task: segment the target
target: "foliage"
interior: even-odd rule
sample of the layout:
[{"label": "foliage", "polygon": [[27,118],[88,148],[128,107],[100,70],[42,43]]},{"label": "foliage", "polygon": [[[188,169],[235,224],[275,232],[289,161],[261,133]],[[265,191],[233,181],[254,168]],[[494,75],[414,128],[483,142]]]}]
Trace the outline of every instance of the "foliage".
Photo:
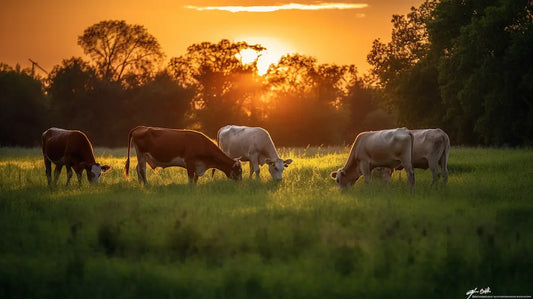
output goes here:
[{"label": "foliage", "polygon": [[239,54],[242,50],[251,49],[259,52],[266,49],[260,45],[250,45],[245,42],[230,42],[226,38],[217,43],[205,42],[189,46],[185,55],[170,59],[169,70],[182,85],[192,88],[196,93],[192,109],[197,121],[201,123],[202,129],[209,135],[214,136],[220,127],[228,124],[249,123],[258,116],[251,114],[255,111],[254,100],[261,90],[261,85],[258,81],[256,62],[245,66],[239,58]]},{"label": "foliage", "polygon": [[218,172],[213,179],[204,175],[194,187],[187,185],[186,170],[178,168],[169,168],[148,174],[149,186],[141,186],[135,181],[126,182],[121,171],[125,157],[126,149],[96,148],[96,159],[114,168],[103,176],[99,185],[65,186],[64,172],[56,188],[47,188],[40,149],[0,148],[0,223],[3,233],[0,242],[0,293],[7,298],[36,297],[107,297],[266,298],[279,297],[288,298],[419,297],[459,298],[475,287],[490,287],[494,295],[528,295],[533,268],[532,249],[533,225],[530,178],[533,174],[532,151],[452,147],[449,166],[450,174],[448,185],[431,187],[430,171],[416,170],[417,185],[412,192],[407,186],[405,176],[396,171],[389,186],[377,180],[368,185],[360,182],[345,192],[339,192],[328,174],[346,161],[349,151],[348,147],[280,149],[280,155],[294,159],[280,183],[273,182],[265,170],[259,179],[245,179],[234,183]]},{"label": "foliage", "polygon": [[[531,118],[533,111],[531,78],[533,78],[533,61],[529,54],[533,46],[533,4],[529,1],[495,1],[494,3],[484,2],[482,6],[470,8],[465,14],[472,16],[471,21],[462,27],[459,35],[454,39],[453,48],[448,49],[448,54],[441,58],[439,80],[446,105],[450,107],[447,111],[448,120],[455,125],[453,129],[458,138],[464,142],[472,141],[476,143],[491,144],[508,144],[513,145],[530,144],[533,136],[533,125]],[[438,8],[435,14],[444,13],[447,7]],[[463,131],[464,127],[472,128],[472,131]],[[442,29],[437,27],[435,31]]]},{"label": "foliage", "polygon": [[349,94],[350,88],[357,79],[357,72],[355,66],[343,66],[323,64],[318,64],[316,58],[297,54],[283,56],[278,64],[270,66],[264,78],[269,89],[268,117],[265,122],[266,126],[270,128],[271,133],[283,144],[290,144],[304,146],[308,144],[337,144],[344,139],[344,132],[349,114],[343,111],[342,103]]},{"label": "foliage", "polygon": [[524,0],[464,1],[460,0],[432,1],[428,0],[405,16],[393,16],[392,42],[385,44],[376,39],[368,59],[373,68],[372,73],[378,78],[390,105],[397,113],[400,123],[412,127],[442,127],[448,132],[454,142],[459,144],[530,145],[533,136],[531,74],[533,67],[530,53],[533,46],[533,9],[531,1]]},{"label": "foliage", "polygon": [[49,78],[51,82],[47,90],[51,100],[52,113],[50,117],[53,126],[82,130],[87,133],[93,143],[111,146],[123,146],[128,143],[126,139],[129,129],[139,125],[147,125],[169,127],[185,127],[187,120],[187,115],[193,95],[190,91],[182,87],[165,73],[158,74],[140,86],[125,87],[117,82],[112,82],[99,78],[96,70],[80,58],[72,58],[63,61],[62,65],[55,67],[51,73]]},{"label": "foliage", "polygon": [[158,64],[164,55],[156,38],[149,33],[144,26],[127,24],[125,21],[109,20],[102,21],[87,28],[82,35],[78,37],[78,43],[83,49],[85,54],[89,55],[96,65],[99,75],[104,79],[110,81],[133,83],[141,82],[156,71]]},{"label": "foliage", "polygon": [[0,145],[5,146],[11,146],[15,145],[24,146],[34,146],[40,143],[41,128],[46,126],[48,109],[46,98],[43,92],[41,82],[31,77],[27,72],[14,70],[4,66],[0,72]]}]

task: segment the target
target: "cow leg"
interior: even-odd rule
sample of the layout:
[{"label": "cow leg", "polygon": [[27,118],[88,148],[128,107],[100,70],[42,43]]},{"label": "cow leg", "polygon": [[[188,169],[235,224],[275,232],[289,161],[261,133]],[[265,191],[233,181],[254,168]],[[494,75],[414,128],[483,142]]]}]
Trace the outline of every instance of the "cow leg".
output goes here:
[{"label": "cow leg", "polygon": [[[257,180],[259,177],[260,179],[260,168],[259,163],[257,157],[253,157],[255,158],[250,159],[250,165],[251,169],[253,166],[253,171],[256,175]],[[252,173],[252,168],[251,171]],[[251,172],[250,174],[252,174]]]},{"label": "cow leg", "polygon": [[56,164],[56,166],[54,172],[54,185],[58,183],[57,182],[59,178],[63,165],[59,164]]},{"label": "cow leg", "polygon": [[185,163],[188,165],[187,168],[187,173],[189,181],[189,184],[196,184],[198,179],[198,177],[195,171],[194,167],[194,163]]},{"label": "cow leg", "polygon": [[70,166],[66,166],[67,175],[67,179],[66,186],[68,186],[72,177],[73,173],[72,172],[72,168]]},{"label": "cow leg", "polygon": [[445,184],[447,184],[448,180],[448,171],[447,166],[442,166],[441,168],[442,172],[443,182]]},{"label": "cow leg", "polygon": [[362,162],[361,160],[360,165],[360,169],[364,177],[365,183],[370,183],[372,179],[371,174],[370,164],[367,162]]},{"label": "cow leg", "polygon": [[447,158],[445,154],[443,154],[443,155],[439,161],[440,166],[444,184],[447,184],[448,180],[448,175],[447,162]]},{"label": "cow leg", "polygon": [[82,181],[83,169],[79,171],[76,171],[77,178],[78,182],[78,183],[81,187]]},{"label": "cow leg", "polygon": [[52,173],[51,166],[51,161],[49,161],[45,156],[44,161],[46,174],[47,180],[49,187],[51,184],[51,171]]},{"label": "cow leg", "polygon": [[407,175],[408,183],[410,187],[414,187],[415,183],[415,178],[414,171],[413,167],[411,163],[404,163],[404,167],[406,171]]},{"label": "cow leg", "polygon": [[146,160],[142,157],[138,156],[138,163],[136,167],[137,174],[138,178],[139,184],[147,184],[146,171]]},{"label": "cow leg", "polygon": [[249,175],[250,179],[252,178],[254,171],[254,167],[252,161],[249,161]]},{"label": "cow leg", "polygon": [[435,185],[437,182],[439,178],[440,172],[440,168],[436,160],[432,158],[428,163],[429,169],[431,170],[432,174],[432,185]]}]

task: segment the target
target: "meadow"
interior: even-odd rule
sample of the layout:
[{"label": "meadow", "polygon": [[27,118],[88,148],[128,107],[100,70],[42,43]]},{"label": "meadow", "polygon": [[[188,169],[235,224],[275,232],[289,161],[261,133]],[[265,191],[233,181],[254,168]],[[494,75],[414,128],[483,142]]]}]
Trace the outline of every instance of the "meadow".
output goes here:
[{"label": "meadow", "polygon": [[348,157],[349,147],[282,148],[279,155],[295,160],[286,170],[280,183],[272,182],[266,166],[261,168],[261,179],[248,179],[248,164],[243,164],[243,181],[236,182],[226,179],[221,172],[201,177],[196,186],[188,185],[185,168],[171,168],[148,171],[148,186],[139,185],[134,170],[129,182],[123,178],[126,149],[95,148],[97,161],[112,166],[112,170],[102,176],[99,185],[88,185],[85,174],[82,185],[78,186],[74,175],[72,186],[65,186],[66,174],[63,170],[58,186],[47,187],[42,156],[39,149],[0,148],[0,298],[350,298],[403,297],[465,298],[468,290],[490,287],[492,295],[533,295],[533,151],[526,149],[452,148],[449,165],[450,175],[448,185],[431,186],[431,172],[416,170],[416,187],[412,190],[407,186],[405,172],[395,172],[390,185],[377,180],[367,185],[361,180],[345,192],[339,192],[328,173],[341,167]]}]

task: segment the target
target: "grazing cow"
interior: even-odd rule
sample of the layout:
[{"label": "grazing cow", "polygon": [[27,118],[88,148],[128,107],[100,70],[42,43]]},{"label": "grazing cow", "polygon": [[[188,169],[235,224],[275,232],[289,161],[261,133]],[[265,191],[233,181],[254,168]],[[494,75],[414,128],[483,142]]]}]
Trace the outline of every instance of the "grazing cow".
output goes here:
[{"label": "grazing cow", "polygon": [[255,173],[257,178],[259,178],[260,170],[260,166],[267,164],[271,175],[274,180],[281,180],[284,168],[293,162],[292,158],[284,160],[279,157],[273,142],[269,134],[265,129],[258,127],[252,127],[228,125],[219,130],[217,136],[217,140],[220,148],[229,156],[233,158],[238,158],[242,161],[249,161],[250,169],[250,178]]},{"label": "grazing cow", "polygon": [[377,167],[381,167],[396,168],[402,165],[406,170],[408,178],[408,183],[412,188],[415,183],[415,179],[411,159],[413,144],[413,135],[408,129],[404,128],[360,133],[356,138],[353,145],[348,159],[344,167],[334,172],[330,175],[337,183],[339,189],[348,187],[354,184],[362,174],[365,178],[367,184],[371,179],[371,171]]},{"label": "grazing cow", "polygon": [[174,166],[186,168],[189,179],[189,183],[196,183],[199,176],[203,175],[208,168],[216,168],[224,172],[228,178],[235,180],[242,180],[242,170],[240,162],[229,157],[221,150],[205,135],[197,131],[140,126],[130,130],[128,138],[128,155],[125,167],[125,174],[128,179],[129,171],[131,142],[133,141],[136,151],[138,163],[136,168],[139,182],[146,184],[146,162],[154,169],[158,167],[164,168]]},{"label": "grazing cow", "polygon": [[63,166],[67,168],[67,181],[66,185],[69,185],[72,174],[72,168],[76,172],[79,184],[81,184],[83,170],[86,170],[89,183],[98,183],[100,175],[111,168],[107,165],[102,166],[95,161],[92,145],[87,137],[83,132],[75,130],[67,130],[56,128],[51,128],[43,132],[42,137],[42,148],[48,185],[52,184],[51,173],[51,163],[55,163],[56,167],[54,173],[54,185],[56,184]]},{"label": "grazing cow", "polygon": [[448,180],[448,172],[447,165],[449,156],[450,144],[449,136],[442,130],[437,128],[438,129],[428,129],[410,130],[414,138],[412,162],[414,168],[425,169],[430,169],[432,173],[433,179],[432,184],[435,184],[442,175],[444,184],[446,184]]}]

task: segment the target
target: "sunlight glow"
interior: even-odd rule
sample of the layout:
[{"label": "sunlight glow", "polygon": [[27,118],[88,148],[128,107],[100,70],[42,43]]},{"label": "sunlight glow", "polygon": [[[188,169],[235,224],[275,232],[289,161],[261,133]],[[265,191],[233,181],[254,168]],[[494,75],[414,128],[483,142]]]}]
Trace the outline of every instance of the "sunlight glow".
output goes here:
[{"label": "sunlight glow", "polygon": [[331,3],[309,4],[290,3],[288,4],[277,5],[267,6],[202,6],[186,5],[185,8],[199,10],[197,11],[215,10],[226,11],[234,13],[241,12],[271,12],[283,10],[331,10],[335,9],[339,10],[354,9],[359,9],[368,7],[368,4],[364,3]]},{"label": "sunlight glow", "polygon": [[258,74],[262,76],[266,73],[270,65],[278,63],[281,57],[288,54],[295,52],[289,45],[275,38],[265,37],[241,37],[237,40],[243,40],[251,44],[260,44],[266,48],[266,50],[260,52],[250,49],[246,49],[242,50],[239,54],[239,58],[243,64],[248,64],[252,63],[257,59]]}]

